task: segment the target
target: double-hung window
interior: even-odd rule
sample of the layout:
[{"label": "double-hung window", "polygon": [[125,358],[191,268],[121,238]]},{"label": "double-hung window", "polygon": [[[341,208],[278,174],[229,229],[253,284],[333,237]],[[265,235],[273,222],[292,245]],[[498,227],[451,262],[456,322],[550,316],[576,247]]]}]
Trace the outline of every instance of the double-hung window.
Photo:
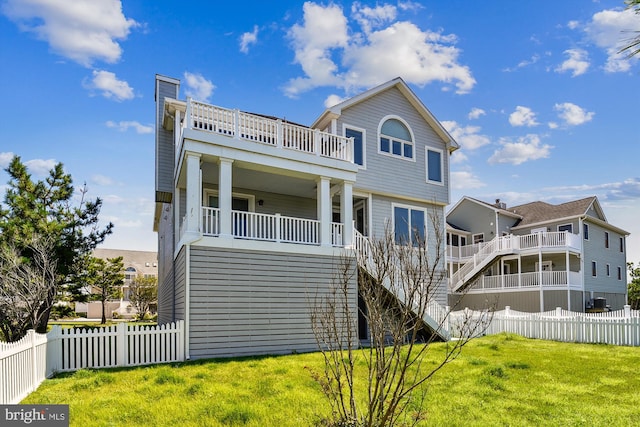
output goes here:
[{"label": "double-hung window", "polygon": [[393,212],[394,214],[394,237],[397,244],[405,245],[410,244],[414,246],[418,246],[424,244],[426,236],[425,211],[421,209],[402,206],[394,206]]},{"label": "double-hung window", "polygon": [[354,149],[354,163],[364,167],[365,165],[365,134],[364,130],[358,129],[353,128],[345,126],[344,129],[344,133],[345,137],[349,138],[353,138]]},{"label": "double-hung window", "polygon": [[413,160],[414,158],[414,142],[410,130],[404,123],[397,119],[393,118],[388,118],[382,125],[380,129],[380,140],[379,151],[382,153],[406,159]]}]

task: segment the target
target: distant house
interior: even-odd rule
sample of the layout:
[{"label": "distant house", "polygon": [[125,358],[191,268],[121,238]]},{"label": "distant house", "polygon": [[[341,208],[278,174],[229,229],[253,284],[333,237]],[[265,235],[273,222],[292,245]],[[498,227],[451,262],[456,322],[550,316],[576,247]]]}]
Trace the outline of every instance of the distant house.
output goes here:
[{"label": "distant house", "polygon": [[[438,231],[444,236],[444,208],[449,202],[449,155],[458,145],[400,77],[326,109],[310,127],[302,126],[275,117],[215,106],[192,99],[178,100],[180,80],[158,75],[156,81],[156,206],[154,228],[158,233],[159,281],[158,322],[185,319],[187,357],[195,358],[317,350],[309,317],[311,298],[327,292],[341,256],[354,256],[354,241],[383,235],[389,226],[400,241],[417,233],[429,240],[435,233],[428,219],[429,213],[439,214]],[[447,301],[446,282],[431,297],[444,306]],[[351,303],[357,307],[357,280],[353,277]],[[360,339],[368,338],[360,318]]]},{"label": "distant house", "polygon": [[[137,314],[137,310],[131,305],[129,297],[129,286],[131,282],[136,276],[141,275],[145,277],[157,277],[158,267],[157,252],[151,251],[142,251],[111,249],[96,249],[92,252],[94,257],[104,259],[123,257],[124,275],[124,283],[120,290],[121,297],[116,300],[108,301],[106,309],[107,318],[112,318],[114,313],[121,318],[132,318]],[[102,307],[101,302],[90,302],[86,303],[76,303],[75,310],[78,313],[86,313],[87,318],[101,318],[102,312]]]},{"label": "distant house", "polygon": [[540,201],[509,207],[498,200],[493,204],[463,196],[447,213],[447,249],[449,273],[449,303],[458,307],[483,308],[492,305],[499,309],[509,306],[515,310],[531,312],[552,310],[557,307],[577,311],[609,305],[613,309],[621,309],[627,300],[626,268],[626,237],[629,233],[609,223],[597,198],[591,197],[555,205]]}]

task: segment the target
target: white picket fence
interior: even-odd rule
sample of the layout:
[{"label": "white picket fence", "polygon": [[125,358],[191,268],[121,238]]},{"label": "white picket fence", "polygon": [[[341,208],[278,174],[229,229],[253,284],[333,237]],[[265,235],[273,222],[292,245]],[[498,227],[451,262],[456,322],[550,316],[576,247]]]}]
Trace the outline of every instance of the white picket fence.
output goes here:
[{"label": "white picket fence", "polygon": [[628,305],[622,310],[603,313],[584,313],[567,311],[560,308],[551,311],[539,313],[525,313],[512,310],[508,307],[503,310],[491,313],[485,312],[475,312],[467,310],[451,313],[450,322],[452,333],[459,336],[456,332],[460,330],[463,318],[471,316],[477,319],[491,319],[485,333],[487,335],[505,332],[514,333],[529,338],[567,342],[588,343],[599,343],[630,346],[640,346],[640,311],[632,310]]},{"label": "white picket fence", "polygon": [[178,321],[173,323],[153,326],[142,326],[120,323],[114,326],[86,329],[64,329],[56,325],[48,334],[38,334],[31,330],[19,341],[12,343],[0,343],[0,404],[13,404],[19,402],[38,387],[44,379],[50,377],[56,372],[73,371],[84,368],[98,368],[121,367],[185,361],[184,342],[184,321]]}]

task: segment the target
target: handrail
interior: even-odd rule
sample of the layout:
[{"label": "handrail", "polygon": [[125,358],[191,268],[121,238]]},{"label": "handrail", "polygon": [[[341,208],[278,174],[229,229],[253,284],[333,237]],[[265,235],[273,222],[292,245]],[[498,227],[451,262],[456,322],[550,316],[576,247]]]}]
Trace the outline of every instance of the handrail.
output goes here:
[{"label": "handrail", "polygon": [[224,108],[196,101],[189,98],[187,102],[187,127],[196,130],[221,134],[238,139],[242,139],[287,149],[345,161],[353,163],[353,139],[294,124],[281,120]]}]

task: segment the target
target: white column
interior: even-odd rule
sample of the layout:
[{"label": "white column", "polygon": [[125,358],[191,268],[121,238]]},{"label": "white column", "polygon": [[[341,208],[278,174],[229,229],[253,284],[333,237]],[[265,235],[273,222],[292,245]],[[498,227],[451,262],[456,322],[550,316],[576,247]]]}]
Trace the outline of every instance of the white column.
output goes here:
[{"label": "white column", "polygon": [[232,166],[233,160],[224,158],[219,158],[219,187],[218,200],[220,212],[220,237],[232,238]]},{"label": "white column", "polygon": [[326,177],[320,177],[317,181],[317,217],[320,223],[320,245],[325,246],[331,246],[331,239],[332,206],[330,192],[330,179]]},{"label": "white column", "polygon": [[186,166],[187,170],[186,177],[186,207],[185,220],[186,224],[184,228],[185,232],[185,239],[190,240],[200,237],[200,232],[199,228],[201,211],[201,194],[200,190],[201,186],[200,177],[200,154],[192,153],[186,153]]},{"label": "white column", "polygon": [[536,233],[538,234],[539,242],[539,255],[538,253],[539,261],[538,265],[539,267],[539,274],[540,296],[540,312],[544,312],[544,297],[543,282],[543,278],[542,253],[540,247],[541,238],[542,234],[540,233]]},{"label": "white column", "polygon": [[346,248],[352,246],[353,242],[353,198],[352,193],[353,183],[345,180],[342,184],[341,197],[341,217],[343,224],[343,244]]},{"label": "white column", "polygon": [[[567,310],[571,311],[571,297],[570,276],[570,255],[568,249],[566,252],[566,265],[567,287],[567,301],[568,305]],[[568,239],[568,235],[567,233],[567,237]]]}]

